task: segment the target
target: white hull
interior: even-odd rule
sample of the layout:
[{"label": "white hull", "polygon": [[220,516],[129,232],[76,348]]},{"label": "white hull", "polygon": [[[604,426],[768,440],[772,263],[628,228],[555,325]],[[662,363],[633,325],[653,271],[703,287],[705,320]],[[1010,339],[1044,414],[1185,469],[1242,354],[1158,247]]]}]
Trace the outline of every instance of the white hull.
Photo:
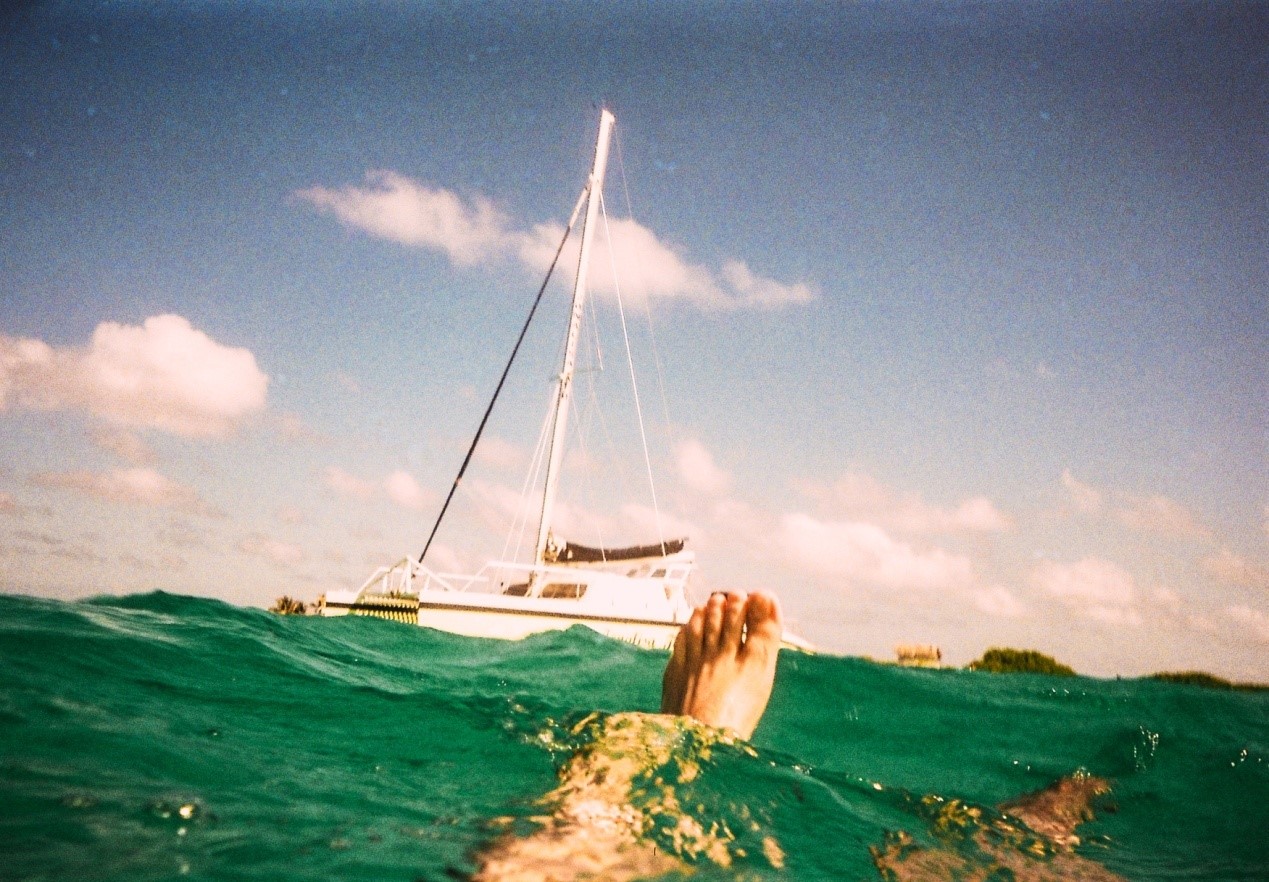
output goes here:
[{"label": "white hull", "polygon": [[323,616],[362,615],[386,618],[468,636],[516,640],[537,633],[583,625],[607,636],[647,648],[667,650],[692,611],[684,590],[694,557],[688,551],[650,561],[636,562],[613,567],[571,566],[536,567],[504,563],[492,563],[473,577],[443,577],[408,559],[378,572],[357,592],[330,592],[321,609]]},{"label": "white hull", "polygon": [[[351,603],[327,602],[321,613],[326,616],[355,615],[381,617],[465,636],[518,641],[534,634],[581,625],[608,637],[647,649],[669,650],[683,623],[678,621],[628,618],[600,615],[584,615],[568,608],[569,602],[537,601],[541,609],[525,609],[526,601],[487,595],[456,596],[449,592],[425,592],[416,605],[394,602],[391,606],[366,599]],[[811,644],[787,630],[783,640],[784,647],[806,652],[814,652]]]},{"label": "white hull", "polygon": [[677,623],[637,621],[571,616],[565,613],[537,614],[528,611],[464,608],[453,605],[432,605],[424,603],[420,606],[418,621],[420,625],[462,635],[512,640],[519,640],[534,634],[552,630],[564,630],[575,625],[586,626],[606,636],[649,649],[669,649],[681,626]]}]

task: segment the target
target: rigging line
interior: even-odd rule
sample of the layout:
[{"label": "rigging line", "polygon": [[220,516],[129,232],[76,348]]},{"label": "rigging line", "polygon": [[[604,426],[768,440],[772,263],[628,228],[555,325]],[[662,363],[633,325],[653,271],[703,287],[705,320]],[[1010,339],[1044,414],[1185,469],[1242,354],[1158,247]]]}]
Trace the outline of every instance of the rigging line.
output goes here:
[{"label": "rigging line", "polygon": [[419,558],[418,563],[422,563],[433,541],[445,514],[470,463],[471,459],[532,320],[541,301],[565,244],[591,188],[589,182],[584,188],[574,208],[559,245],[509,358],[471,444]]},{"label": "rigging line", "polygon": [[624,159],[621,147],[621,133],[615,127],[614,132],[614,139],[616,148],[618,163],[618,167],[620,172],[626,203],[627,218],[633,220],[633,209],[632,202],[624,165]]},{"label": "rigging line", "polygon": [[657,537],[661,545],[662,553],[666,553],[664,538],[646,436],[642,411],[634,368],[633,359],[616,269],[615,251],[602,192],[599,192],[600,206],[609,245],[609,252],[620,319],[625,345],[636,412],[653,506]]},{"label": "rigging line", "polygon": [[[668,440],[671,424],[663,371],[652,320],[650,298],[645,297],[643,302],[659,392],[663,409],[664,431]],[[618,163],[626,204],[627,219],[634,223],[633,206],[624,165],[624,158],[621,147],[621,132],[614,128],[614,138]]]}]

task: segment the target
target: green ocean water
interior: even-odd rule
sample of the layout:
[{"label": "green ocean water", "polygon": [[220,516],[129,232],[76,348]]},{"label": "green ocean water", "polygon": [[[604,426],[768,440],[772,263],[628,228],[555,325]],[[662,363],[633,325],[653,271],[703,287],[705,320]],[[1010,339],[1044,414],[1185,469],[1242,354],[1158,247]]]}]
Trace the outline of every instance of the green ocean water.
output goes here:
[{"label": "green ocean water", "polygon": [[[472,873],[475,854],[516,824],[528,830],[570,749],[570,727],[590,711],[655,710],[665,655],[629,647],[580,628],[513,643],[465,638],[373,619],[283,617],[203,599],[156,593],[69,603],[0,596],[0,879],[451,880]],[[935,846],[927,796],[990,807],[1080,770],[1111,780],[1113,789],[1081,832],[1080,853],[1130,880],[1269,880],[1269,693],[1216,691],[1146,680],[1091,680],[900,669],[847,658],[783,654],[771,706],[749,750],[715,749],[682,797],[744,839],[771,836],[786,855],[779,870],[754,847],[728,869],[702,861],[692,866],[694,879],[854,880],[879,878],[868,851],[897,830]]]}]

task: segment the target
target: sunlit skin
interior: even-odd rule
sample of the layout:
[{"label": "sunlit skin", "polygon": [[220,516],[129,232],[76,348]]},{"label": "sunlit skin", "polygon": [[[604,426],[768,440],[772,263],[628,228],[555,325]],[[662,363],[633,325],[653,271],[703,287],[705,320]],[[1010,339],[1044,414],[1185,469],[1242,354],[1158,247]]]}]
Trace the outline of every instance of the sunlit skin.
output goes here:
[{"label": "sunlit skin", "polygon": [[705,605],[696,609],[676,640],[663,679],[662,713],[686,715],[705,724],[731,730],[743,738],[751,737],[766,708],[772,690],[783,627],[778,601],[770,594],[760,592],[749,596],[743,593],[714,593]]}]

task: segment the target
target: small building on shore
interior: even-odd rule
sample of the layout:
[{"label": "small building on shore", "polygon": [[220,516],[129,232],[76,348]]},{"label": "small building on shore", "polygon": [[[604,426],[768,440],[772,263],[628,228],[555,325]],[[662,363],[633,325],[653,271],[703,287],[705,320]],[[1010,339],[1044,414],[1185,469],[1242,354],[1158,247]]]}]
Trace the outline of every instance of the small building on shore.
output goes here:
[{"label": "small building on shore", "polygon": [[940,667],[942,656],[940,647],[930,644],[899,644],[894,648],[899,666],[924,667]]}]

